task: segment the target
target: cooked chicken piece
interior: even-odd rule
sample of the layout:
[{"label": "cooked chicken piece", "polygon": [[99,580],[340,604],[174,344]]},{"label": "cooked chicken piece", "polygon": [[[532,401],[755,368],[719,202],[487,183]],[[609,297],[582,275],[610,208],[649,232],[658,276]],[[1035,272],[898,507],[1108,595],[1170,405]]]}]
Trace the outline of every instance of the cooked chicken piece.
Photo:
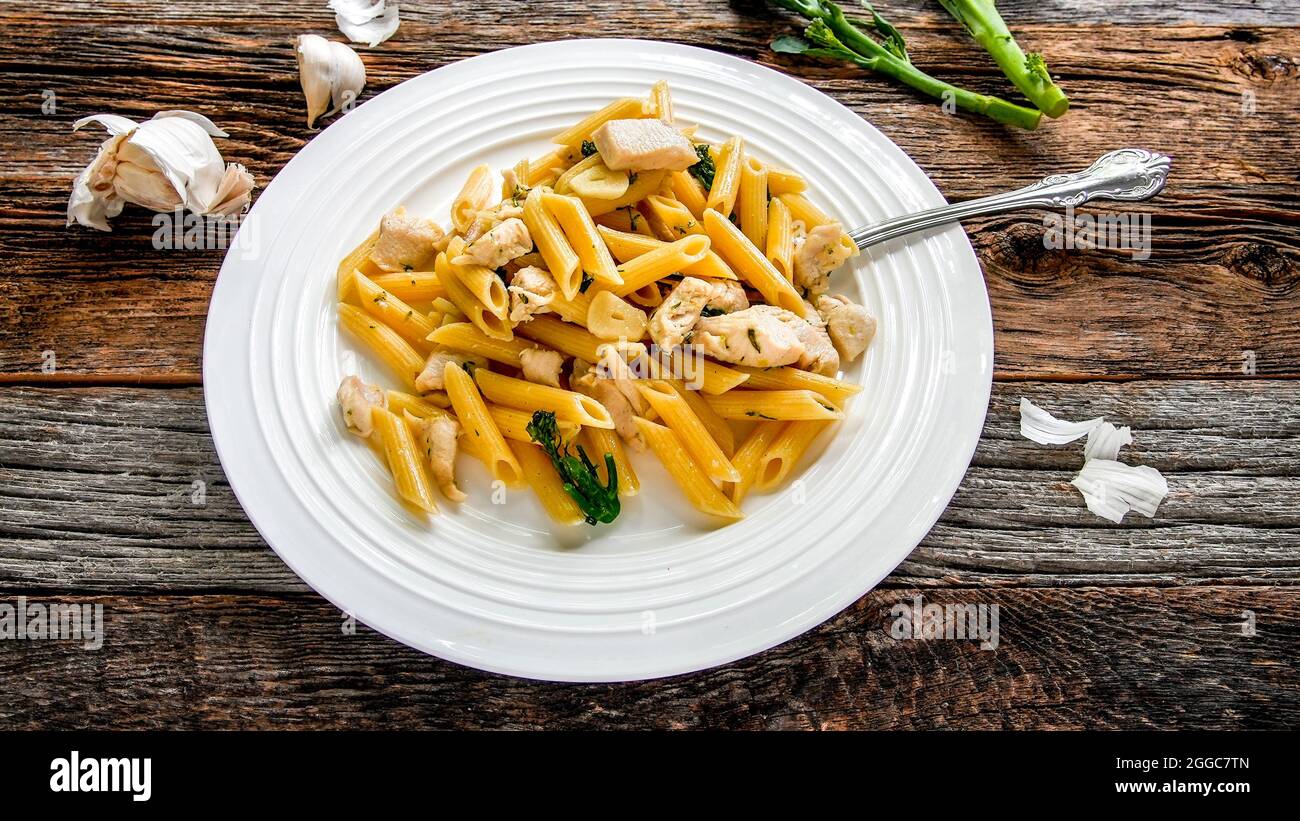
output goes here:
[{"label": "cooked chicken piece", "polygon": [[510,295],[510,321],[516,324],[529,321],[533,316],[550,311],[549,306],[558,291],[558,287],[555,281],[547,271],[533,266],[527,266],[515,272],[507,289]]},{"label": "cooked chicken piece", "polygon": [[828,223],[811,229],[801,242],[797,242],[794,255],[794,284],[814,296],[826,292],[829,287],[829,274],[857,252],[855,247],[847,241],[841,241],[844,232],[838,223]]},{"label": "cooked chicken piece", "polygon": [[750,305],[743,286],[735,280],[705,279],[710,288],[710,295],[706,302],[705,308],[729,313],[746,309]]},{"label": "cooked chicken piece", "polygon": [[701,312],[714,294],[713,287],[705,280],[693,277],[685,277],[672,290],[650,319],[649,328],[652,339],[663,350],[669,350],[682,344],[690,338],[691,332],[700,318]]},{"label": "cooked chicken piece", "polygon": [[560,388],[559,376],[564,360],[563,355],[553,350],[538,348],[530,348],[520,351],[521,368],[524,379],[530,382]]},{"label": "cooked chicken piece", "polygon": [[372,412],[373,407],[387,408],[386,393],[381,387],[363,382],[358,376],[350,375],[343,379],[337,391],[337,398],[340,404],[346,425],[349,430],[364,438],[369,437],[373,431]]},{"label": "cooked chicken piece", "polygon": [[[634,420],[637,412],[625,392],[621,390],[615,379],[597,377],[598,369],[581,360],[575,360],[570,385],[572,389],[590,396],[603,405],[609,412],[615,424],[615,430],[628,445],[638,452],[644,452],[647,446]],[[636,394],[639,402],[645,402],[630,382],[627,387]]]},{"label": "cooked chicken piece", "polygon": [[687,138],[675,129],[656,119],[609,120],[592,134],[592,139],[604,163],[609,169],[637,172],[657,170],[683,171],[700,160],[693,145]]},{"label": "cooked chicken piece", "polygon": [[505,221],[514,218],[521,218],[524,212],[522,206],[517,204],[511,200],[507,199],[501,203],[491,212],[498,221]]},{"label": "cooked chicken piece", "polygon": [[382,218],[379,237],[369,257],[381,271],[423,270],[427,268],[436,251],[435,246],[444,239],[444,231],[430,219],[409,217],[403,207],[399,207]]},{"label": "cooked chicken piece", "polygon": [[822,295],[817,298],[816,305],[817,312],[824,320],[831,340],[843,361],[853,361],[866,350],[876,333],[877,325],[875,318],[870,315],[863,306],[854,303],[843,295]]},{"label": "cooked chicken piece", "polygon": [[782,319],[794,330],[804,349],[803,353],[796,364],[799,368],[826,376],[835,376],[839,371],[840,357],[821,319],[815,311],[809,311],[809,319],[801,318],[788,311],[783,313]]},{"label": "cooked chicken piece", "polygon": [[422,371],[416,378],[416,388],[422,392],[444,390],[444,370],[449,365],[463,367],[466,363],[470,363],[474,366],[488,368],[488,362],[484,357],[446,349],[440,349],[434,351],[430,354]]},{"label": "cooked chicken piece", "polygon": [[442,494],[449,500],[457,502],[464,501],[467,497],[465,493],[459,489],[455,482],[454,467],[457,450],[457,441],[463,430],[457,420],[450,416],[440,416],[429,419],[421,419],[407,412],[406,419],[418,433],[418,441],[430,463],[433,476]]},{"label": "cooked chicken piece", "polygon": [[501,267],[510,261],[531,251],[533,243],[525,223],[519,218],[510,218],[496,225],[468,244],[461,255],[451,261],[456,264],[475,264],[494,269]]},{"label": "cooked chicken piece", "polygon": [[773,306],[758,305],[740,311],[700,319],[695,328],[694,342],[702,347],[705,354],[725,362],[762,368],[788,365],[797,362],[806,350],[791,319],[803,322],[795,314]]}]

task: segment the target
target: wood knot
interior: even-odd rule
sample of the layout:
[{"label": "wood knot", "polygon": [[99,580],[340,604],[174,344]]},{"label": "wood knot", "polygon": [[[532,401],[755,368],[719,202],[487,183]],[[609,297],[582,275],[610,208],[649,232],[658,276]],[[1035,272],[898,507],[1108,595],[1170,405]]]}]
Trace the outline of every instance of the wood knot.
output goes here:
[{"label": "wood knot", "polygon": [[1071,272],[1072,266],[1069,260],[1071,252],[1050,248],[1045,240],[1043,226],[1024,222],[1016,222],[1003,230],[987,231],[980,235],[980,255],[986,265],[996,269],[1009,280],[1022,285],[1035,286],[1057,281]]},{"label": "wood knot", "polygon": [[1260,283],[1271,289],[1287,289],[1297,282],[1297,264],[1275,246],[1259,242],[1244,242],[1231,245],[1222,253],[1221,261],[1224,266],[1234,273]]},{"label": "wood knot", "polygon": [[1231,56],[1230,66],[1233,71],[1247,78],[1268,81],[1283,79],[1300,75],[1300,62],[1296,58],[1275,54],[1267,54],[1254,50],[1244,50]]}]

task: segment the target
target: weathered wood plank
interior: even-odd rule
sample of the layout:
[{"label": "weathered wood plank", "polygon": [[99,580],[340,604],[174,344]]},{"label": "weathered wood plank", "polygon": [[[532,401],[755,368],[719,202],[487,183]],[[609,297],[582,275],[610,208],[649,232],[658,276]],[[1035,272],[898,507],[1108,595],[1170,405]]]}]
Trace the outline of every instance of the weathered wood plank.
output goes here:
[{"label": "weathered wood plank", "polygon": [[[236,728],[676,728],[749,729],[1288,728],[1300,721],[1300,677],[1292,660],[1300,646],[1300,601],[1291,589],[1263,587],[1197,587],[1058,590],[878,590],[825,625],[772,650],[723,668],[656,682],[586,686],[556,685],[488,675],[432,659],[361,627],[345,636],[342,614],[316,597],[287,599],[227,596],[58,599],[104,605],[105,641],[97,652],[60,640],[0,642],[0,675],[24,685],[0,691],[0,722],[10,728],[111,727],[115,729]],[[893,639],[891,608],[919,594],[929,603],[998,605],[997,649],[982,650],[975,641]],[[1248,612],[1254,615],[1255,635],[1242,635]]]},{"label": "weathered wood plank", "polygon": [[[976,196],[1078,165],[1121,143],[1139,143],[1171,152],[1177,157],[1171,190],[1152,206],[1152,258],[1142,262],[1120,252],[1045,249],[1042,216],[1030,213],[978,220],[970,225],[989,283],[997,331],[997,366],[1000,376],[1064,378],[1147,375],[1227,377],[1239,372],[1245,352],[1253,352],[1259,374],[1300,376],[1300,218],[1293,207],[1300,195],[1291,136],[1300,125],[1300,28],[1171,25],[1157,4],[1017,3],[1006,8],[1026,44],[1041,44],[1076,104],[1068,116],[1033,134],[1013,133],[979,118],[950,117],[910,92],[847,67],[772,55],[764,44],[795,25],[790,17],[758,3],[722,4],[694,0],[673,6],[668,25],[650,32],[635,24],[645,10],[611,3],[571,7],[511,4],[410,10],[396,39],[366,53],[371,95],[421,71],[495,47],[584,33],[658,36],[756,58],[801,77],[865,116],[908,150],[952,199]],[[145,117],[157,109],[187,106],[213,114],[233,135],[222,144],[228,159],[248,164],[263,185],[307,140],[289,37],[305,29],[329,30],[329,12],[304,1],[257,7],[97,4],[95,14],[71,6],[38,27],[14,24],[0,50],[0,90],[17,102],[0,115],[0,202],[0,379],[61,381],[92,376],[196,384],[203,317],[220,253],[153,251],[148,214],[132,213],[119,220],[112,236],[61,227],[70,178],[93,153],[95,138],[67,131],[72,118],[103,109]],[[995,67],[931,4],[910,4],[893,14],[908,34],[917,61],[936,74],[988,91],[1009,93]],[[1248,20],[1252,6],[1203,3],[1178,9],[1177,19]],[[61,106],[52,118],[39,113],[43,89],[55,90]],[[61,367],[53,375],[41,372],[44,351],[53,351]],[[1110,20],[1152,20],[1126,27],[1095,22],[1103,7]],[[21,22],[24,12],[8,6],[0,14]],[[1270,18],[1282,24],[1297,13],[1287,8]]]},{"label": "weathered wood plank", "polygon": [[[1300,400],[1300,381],[1257,380],[1236,382],[1030,383],[997,385],[972,468],[942,519],[907,561],[885,583],[890,586],[1028,585],[1033,586],[1212,583],[1300,583],[1300,420],[1292,410]],[[102,591],[228,591],[299,592],[307,589],[264,545],[243,514],[221,472],[207,432],[201,393],[197,389],[10,388],[0,390],[0,582],[24,589]],[[1134,427],[1136,441],[1123,458],[1162,470],[1172,489],[1154,521],[1132,516],[1118,527],[1089,514],[1069,480],[1081,464],[1081,445],[1043,447],[1019,438],[1017,403],[1023,394],[1067,419],[1102,415]]]}]

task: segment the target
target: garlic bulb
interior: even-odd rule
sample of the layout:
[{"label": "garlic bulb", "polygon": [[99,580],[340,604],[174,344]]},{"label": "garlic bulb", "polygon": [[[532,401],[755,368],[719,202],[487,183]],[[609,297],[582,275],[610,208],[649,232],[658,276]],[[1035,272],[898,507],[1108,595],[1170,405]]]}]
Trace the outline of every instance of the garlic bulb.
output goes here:
[{"label": "garlic bulb", "polygon": [[111,231],[108,220],[118,215],[128,201],[159,212],[185,207],[197,214],[227,216],[241,212],[250,202],[254,179],[241,164],[225,163],[211,138],[229,136],[206,117],[189,111],[164,111],[141,123],[113,114],[90,115],[73,123],[74,131],[93,121],[103,125],[111,135],[101,146],[94,160],[76,177],[68,205],[67,224],[76,223],[103,231]]},{"label": "garlic bulb", "polygon": [[[338,112],[357,99],[366,83],[365,67],[359,56],[345,44],[328,41],[318,35],[308,34],[297,37],[296,48],[301,84],[307,103],[307,126],[312,127],[317,118]],[[332,100],[334,108],[327,111]]]},{"label": "garlic bulb", "polygon": [[385,0],[330,0],[328,7],[336,13],[336,24],[341,32],[352,42],[361,43],[374,47],[390,38],[396,31],[400,23],[398,3]]}]

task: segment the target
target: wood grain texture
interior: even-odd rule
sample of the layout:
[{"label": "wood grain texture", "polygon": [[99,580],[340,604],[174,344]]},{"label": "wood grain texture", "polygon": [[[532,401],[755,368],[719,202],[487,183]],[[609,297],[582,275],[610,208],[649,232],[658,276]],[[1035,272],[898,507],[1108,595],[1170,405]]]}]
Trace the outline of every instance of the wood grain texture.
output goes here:
[{"label": "wood grain texture", "polygon": [[[211,447],[200,390],[203,323],[222,253],[154,251],[149,213],[128,208],[109,235],[62,225],[71,179],[91,158],[102,135],[69,131],[75,118],[104,111],[142,118],[180,107],[207,113],[232,134],[220,149],[266,184],[317,133],[306,129],[290,39],[306,31],[339,37],[321,0],[187,3],[158,0],[0,4],[0,350],[0,603],[25,594],[104,605],[109,635],[99,652],[56,641],[0,641],[0,727],[647,728],[1286,728],[1300,721],[1300,414],[1300,158],[1300,8],[1276,1],[1000,0],[999,7],[1026,49],[1041,51],[1073,102],[1069,115],[1030,134],[971,116],[951,116],[905,88],[844,66],[771,54],[766,43],[801,23],[761,0],[404,3],[399,34],[378,49],[360,49],[370,77],[363,101],[421,72],[493,49],[576,36],[632,36],[669,40],[738,55],[796,76],[850,107],[904,148],[952,200],[972,198],[1085,165],[1101,152],[1132,143],[1175,155],[1170,188],[1158,201],[1115,213],[1151,215],[1150,259],[1115,250],[1049,250],[1041,212],[976,219],[967,225],[984,270],[995,320],[997,379],[980,446],[954,501],[924,541],[877,590],[809,634],[731,666],[659,682],[573,687],[491,676],[426,657],[364,628],[345,636],[340,613],[309,590],[263,543],[236,503]],[[1081,446],[1040,447],[1019,437],[1016,403],[1023,394],[1065,419],[1105,415],[1136,430],[1123,459],[1160,468],[1172,490],[1153,521],[1132,516],[1117,526],[1089,514],[1068,482],[1079,466]],[[1015,95],[984,53],[930,0],[883,2],[922,69],[989,94]],[[969,641],[900,641],[887,634],[889,607],[921,593],[927,602],[998,604],[1001,643],[990,652]],[[1255,614],[1256,635],[1242,635],[1246,611]],[[42,113],[46,91],[55,94],[57,112]]]},{"label": "wood grain texture", "polygon": [[[59,640],[8,642],[0,650],[0,674],[24,684],[0,691],[0,723],[13,728],[392,728],[619,729],[642,728],[757,729],[1288,728],[1300,721],[1300,678],[1292,661],[1300,640],[1300,603],[1290,590],[1254,586],[1056,590],[877,590],[831,621],[795,640],[730,666],[654,682],[581,686],[540,683],[486,674],[429,658],[361,627],[346,636],[342,614],[316,597],[291,599],[248,596],[59,598],[61,602],[103,604],[105,644],[95,652]],[[998,647],[982,651],[976,641],[893,639],[891,607],[921,594],[925,603],[998,605]],[[1243,635],[1246,610],[1254,614],[1255,635]]]},{"label": "wood grain texture", "polygon": [[[978,118],[948,115],[906,89],[848,67],[770,54],[765,43],[798,27],[790,16],[764,4],[694,1],[662,5],[667,25],[647,31],[642,6],[490,3],[412,8],[394,40],[364,54],[370,78],[366,98],[422,71],[493,48],[584,33],[605,37],[632,32],[726,51],[791,72],[857,111],[910,152],[950,198],[963,200],[1084,164],[1104,151],[1128,143],[1164,150],[1177,158],[1169,190],[1157,202],[1115,213],[1152,215],[1151,257],[1144,261],[1118,250],[1049,250],[1043,246],[1043,215],[1031,212],[973,221],[968,225],[985,270],[995,317],[998,375],[1017,378],[1180,376],[1234,377],[1249,350],[1261,375],[1300,376],[1300,171],[1293,145],[1300,118],[1300,28],[1243,27],[1232,20],[1253,20],[1251,4],[1192,4],[1170,22],[1157,4],[1015,3],[1003,9],[1027,47],[1042,47],[1074,104],[1068,116],[1028,135]],[[205,308],[221,253],[153,251],[149,215],[132,208],[108,235],[61,225],[70,180],[92,155],[98,136],[68,131],[73,118],[104,109],[144,118],[163,108],[188,107],[213,115],[233,136],[221,143],[227,159],[247,164],[263,186],[313,134],[301,125],[302,103],[289,38],[308,29],[329,33],[329,14],[319,4],[297,0],[258,5],[135,3],[57,4],[36,25],[16,6],[0,9],[13,35],[0,45],[0,91],[16,102],[0,114],[0,250],[0,379],[62,382],[92,376],[132,382],[196,384]],[[1011,93],[991,62],[935,6],[914,1],[894,10],[918,63],[937,75],[988,92]],[[54,90],[61,105],[53,117],[40,114],[43,89]],[[60,367],[53,375],[40,371],[43,352],[53,350]],[[1294,24],[1293,8],[1269,17]]]},{"label": "wood grain texture", "polygon": [[[885,582],[885,586],[1039,586],[1300,583],[1300,419],[1292,410],[1300,401],[1300,381],[1257,380],[1248,382],[1018,383],[997,385],[973,464],[946,513],[909,559]],[[23,387],[0,391],[0,582],[38,590],[174,592],[183,591],[301,592],[307,588],[264,545],[244,516],[223,477],[206,428],[201,392],[197,389],[51,388]],[[1089,513],[1069,481],[1081,466],[1081,444],[1053,447],[1028,442],[1019,436],[1018,400],[1024,395],[1065,418],[1105,417],[1134,426],[1136,443],[1123,453],[1124,460],[1157,468],[1167,476],[1172,491],[1152,521],[1131,514],[1119,527]]]}]

